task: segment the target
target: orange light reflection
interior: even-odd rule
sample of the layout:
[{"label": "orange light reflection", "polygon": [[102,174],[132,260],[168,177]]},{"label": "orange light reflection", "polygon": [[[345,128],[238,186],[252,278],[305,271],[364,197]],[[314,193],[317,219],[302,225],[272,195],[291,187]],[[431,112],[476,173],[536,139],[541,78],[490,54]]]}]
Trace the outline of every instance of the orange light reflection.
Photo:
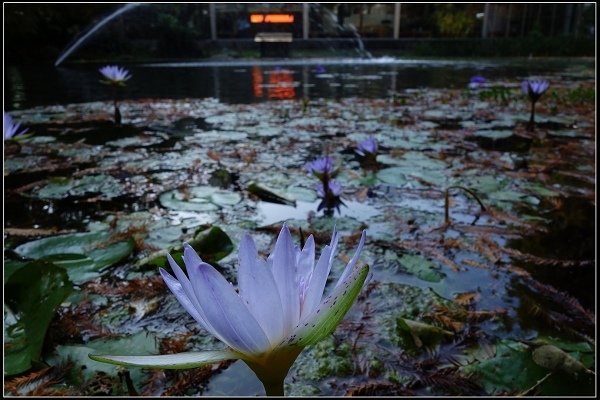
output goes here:
[{"label": "orange light reflection", "polygon": [[256,97],[262,97],[263,95],[263,85],[262,87],[263,80],[263,76],[262,69],[258,66],[253,66],[252,73],[252,83],[254,95]]},{"label": "orange light reflection", "polygon": [[263,72],[261,66],[253,66],[252,73],[252,82],[253,92],[255,97],[263,97],[265,86],[267,90],[267,97],[270,99],[292,99],[296,98],[296,92],[293,77],[293,71],[284,69],[268,72],[268,78],[267,83],[263,83],[264,81]]},{"label": "orange light reflection", "polygon": [[293,78],[292,71],[283,70],[281,71],[274,72],[269,75],[269,79],[268,96],[271,99],[294,99],[296,94],[295,91]]}]

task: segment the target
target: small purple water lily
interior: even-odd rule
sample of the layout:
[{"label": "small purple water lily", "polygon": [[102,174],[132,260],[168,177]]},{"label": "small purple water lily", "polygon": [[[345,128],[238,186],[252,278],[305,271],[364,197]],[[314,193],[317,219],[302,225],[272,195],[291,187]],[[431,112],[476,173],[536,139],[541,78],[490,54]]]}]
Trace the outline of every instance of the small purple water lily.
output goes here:
[{"label": "small purple water lily", "polygon": [[524,80],[521,85],[522,92],[530,97],[533,101],[537,101],[542,94],[549,88],[549,80]]},{"label": "small purple water lily", "polygon": [[308,173],[317,174],[315,175],[322,174],[331,174],[334,170],[334,163],[332,157],[324,156],[313,161],[309,162],[305,165],[305,169],[306,169]]},{"label": "small purple water lily", "polygon": [[106,79],[106,81],[101,81],[104,83],[116,85],[124,85],[124,82],[131,78],[129,71],[124,68],[114,65],[108,65],[99,69],[99,71]]},{"label": "small purple water lily", "polygon": [[318,74],[322,74],[326,73],[326,69],[323,65],[319,64],[315,67],[315,72]]},{"label": "small purple water lily", "polygon": [[531,103],[531,108],[530,119],[527,125],[527,130],[534,131],[535,127],[535,104],[539,99],[547,90],[549,87],[549,81],[545,80],[524,80],[521,85],[522,92],[528,96]]},{"label": "small purple water lily", "polygon": [[4,112],[4,140],[12,139],[25,133],[29,130],[26,128],[20,131],[21,124],[17,122],[16,123],[8,113]]},{"label": "small purple water lily", "polygon": [[376,154],[378,149],[378,145],[377,141],[374,137],[370,136],[370,137],[358,143],[357,147],[355,150],[356,153],[363,157],[367,155],[367,153],[370,154]]},{"label": "small purple water lily", "polygon": [[117,86],[125,86],[125,82],[131,78],[129,71],[124,68],[114,65],[108,65],[99,69],[100,73],[106,78],[106,80],[102,80],[101,83],[108,84],[113,87],[114,120],[116,126],[121,127],[121,114],[118,106],[117,95]]},{"label": "small purple water lily", "polygon": [[[342,191],[342,185],[338,182],[334,180],[329,180],[327,183],[327,192],[334,196],[339,197]],[[327,194],[325,189],[323,185],[317,185],[317,188],[316,188],[318,196],[322,198],[326,198]]]},{"label": "small purple water lily", "polygon": [[480,75],[476,75],[471,77],[468,86],[471,89],[476,89],[483,85],[487,80],[486,78]]},{"label": "small purple water lily", "polygon": [[264,385],[267,395],[284,395],[283,382],[291,366],[304,347],[317,343],[332,332],[352,305],[365,283],[369,274],[369,266],[357,264],[366,239],[366,231],[362,232],[358,248],[329,294],[324,297],[324,290],[334,259],[339,238],[335,228],[330,243],[322,251],[319,259],[315,264],[315,241],[311,234],[302,249],[294,245],[288,228],[284,223],[271,254],[266,260],[259,257],[251,235],[244,234],[239,248],[238,283],[239,293],[214,267],[204,262],[189,245],[185,243],[183,259],[187,270],[187,276],[169,254],[167,257],[175,277],[161,268],[160,272],[167,285],[184,309],[206,330],[230,347],[226,350],[151,356],[126,356],[88,355],[94,360],[118,365],[169,369],[192,368],[225,360],[241,359],[252,369]]}]

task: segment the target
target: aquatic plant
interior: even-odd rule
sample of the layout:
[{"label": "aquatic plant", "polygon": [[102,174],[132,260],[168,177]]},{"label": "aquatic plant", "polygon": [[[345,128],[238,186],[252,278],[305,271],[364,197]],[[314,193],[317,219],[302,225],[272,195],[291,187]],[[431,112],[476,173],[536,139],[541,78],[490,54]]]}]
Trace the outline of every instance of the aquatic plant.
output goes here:
[{"label": "aquatic plant", "polygon": [[524,80],[521,86],[522,92],[527,95],[531,104],[531,110],[530,119],[527,128],[529,131],[533,131],[535,127],[535,104],[539,99],[543,93],[545,93],[549,86],[549,81],[545,80]]},{"label": "aquatic plant", "polygon": [[8,113],[4,112],[4,140],[16,139],[18,135],[19,137],[29,130],[26,128],[20,131],[19,130],[21,127],[21,123],[15,122],[12,118]]},{"label": "aquatic plant", "polygon": [[318,196],[322,199],[316,211],[325,210],[325,214],[332,215],[334,207],[339,213],[339,207],[344,204],[340,196],[342,191],[342,187],[340,183],[334,180],[329,180],[325,183],[319,184],[316,189]]},{"label": "aquatic plant", "polygon": [[476,89],[482,86],[487,80],[486,78],[480,75],[476,75],[471,77],[468,85],[469,89]]},{"label": "aquatic plant", "polygon": [[115,85],[120,86],[124,86],[125,82],[131,78],[129,71],[121,67],[115,65],[113,66],[108,65],[103,67],[99,69],[100,73],[107,79],[103,83]]},{"label": "aquatic plant", "polygon": [[359,156],[359,161],[363,169],[368,170],[376,170],[380,167],[377,161],[378,143],[376,139],[372,135],[370,137],[358,143],[355,149],[355,153]]},{"label": "aquatic plant", "polygon": [[309,162],[305,166],[307,172],[317,177],[321,183],[317,188],[318,195],[323,199],[319,205],[317,210],[319,211],[323,209],[326,215],[332,215],[335,208],[339,210],[339,206],[344,203],[340,200],[341,189],[341,185],[333,180],[339,171],[335,168],[333,158],[325,156]]},{"label": "aquatic plant", "polygon": [[356,153],[364,157],[368,155],[372,155],[376,154],[378,149],[378,145],[377,141],[374,137],[370,136],[369,138],[362,141],[358,143],[356,150],[355,149]]},{"label": "aquatic plant", "polygon": [[334,172],[334,162],[332,158],[327,156],[324,156],[312,161],[307,163],[305,166],[306,171],[315,175],[320,178],[323,175],[329,175],[331,176]]},{"label": "aquatic plant", "polygon": [[216,269],[201,259],[191,246],[185,244],[183,257],[188,277],[169,254],[168,260],[175,277],[161,268],[160,273],[169,288],[186,311],[205,329],[228,346],[226,350],[195,352],[150,356],[88,355],[94,360],[118,365],[151,368],[179,369],[196,367],[225,360],[241,359],[251,368],[264,385],[267,395],[284,395],[284,378],[304,347],[320,342],[332,332],[352,305],[367,280],[369,266],[356,264],[366,240],[366,231],[362,232],[358,248],[329,294],[323,297],[325,287],[333,262],[339,236],[334,229],[330,244],[325,247],[315,265],[315,242],[313,236],[309,236],[302,250],[294,244],[288,227],[284,223],[271,254],[266,260],[259,257],[252,237],[247,233],[242,237],[238,257],[238,292]]},{"label": "aquatic plant", "polygon": [[314,72],[318,74],[322,74],[326,73],[326,69],[323,65],[319,64],[317,65],[316,66]]},{"label": "aquatic plant", "polygon": [[118,107],[117,98],[117,88],[120,86],[125,86],[125,82],[131,78],[129,71],[124,68],[114,65],[108,65],[99,69],[100,73],[102,74],[105,79],[100,81],[101,83],[113,86],[113,90],[114,108],[115,110],[114,115],[115,125],[120,126],[121,124],[121,115],[120,111]]}]

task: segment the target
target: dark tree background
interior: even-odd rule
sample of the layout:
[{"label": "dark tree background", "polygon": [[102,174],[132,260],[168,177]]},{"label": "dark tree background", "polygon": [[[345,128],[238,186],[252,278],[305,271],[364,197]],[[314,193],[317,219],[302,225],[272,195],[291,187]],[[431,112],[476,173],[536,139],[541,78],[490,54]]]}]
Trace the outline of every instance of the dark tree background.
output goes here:
[{"label": "dark tree background", "polygon": [[77,35],[94,23],[118,8],[121,4],[43,4],[39,3],[23,4],[4,4],[4,52],[5,62],[28,63],[33,62],[52,63],[73,39]]}]

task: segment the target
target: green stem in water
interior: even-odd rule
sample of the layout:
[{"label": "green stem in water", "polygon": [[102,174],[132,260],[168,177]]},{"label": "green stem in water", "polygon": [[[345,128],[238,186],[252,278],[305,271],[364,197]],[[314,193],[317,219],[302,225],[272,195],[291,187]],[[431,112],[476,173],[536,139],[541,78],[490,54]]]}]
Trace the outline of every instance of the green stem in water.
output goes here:
[{"label": "green stem in water", "polygon": [[535,124],[534,120],[535,116],[535,101],[532,101],[531,104],[531,109],[530,118],[528,126],[528,130],[530,131],[534,131]]},{"label": "green stem in water", "polygon": [[303,348],[289,347],[267,355],[264,357],[251,360],[249,359],[242,359],[253,371],[264,386],[267,396],[284,396],[284,381],[290,368]]}]

